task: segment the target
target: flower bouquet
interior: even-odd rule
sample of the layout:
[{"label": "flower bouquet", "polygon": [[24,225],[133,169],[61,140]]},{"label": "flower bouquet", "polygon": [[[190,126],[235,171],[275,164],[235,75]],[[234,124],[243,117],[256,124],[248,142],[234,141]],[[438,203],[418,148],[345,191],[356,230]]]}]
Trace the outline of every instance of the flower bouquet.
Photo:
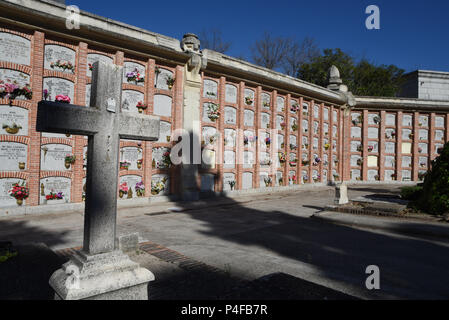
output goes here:
[{"label": "flower bouquet", "polygon": [[24,199],[28,198],[29,194],[29,189],[30,188],[26,187],[25,182],[22,182],[22,184],[17,183],[13,184],[11,189],[8,191],[9,195],[15,198],[18,205],[21,206],[23,203],[23,199]]},{"label": "flower bouquet", "polygon": [[136,192],[138,197],[142,197],[145,196],[145,187],[143,181],[141,181],[137,183],[135,187]]},{"label": "flower bouquet", "polygon": [[136,109],[137,107],[139,113],[143,113],[143,110],[147,109],[147,106],[142,103],[144,102],[140,101],[139,101],[136,106]]},{"label": "flower bouquet", "polygon": [[291,105],[291,112],[295,112],[294,113],[298,112],[300,108],[298,104],[295,103]]},{"label": "flower bouquet", "polygon": [[230,186],[231,190],[234,190],[236,183],[236,181],[234,180],[230,181],[228,181],[228,183]]},{"label": "flower bouquet", "polygon": [[324,146],[325,151],[326,150],[329,150],[330,146],[329,142],[328,144],[327,142]]},{"label": "flower bouquet", "polygon": [[142,168],[143,160],[144,159],[138,159],[137,162],[137,168],[140,169]]},{"label": "flower bouquet", "polygon": [[51,191],[50,194],[46,195],[45,197],[47,201],[54,200],[60,200],[64,198],[63,193],[64,192],[53,193],[55,192]]},{"label": "flower bouquet", "polygon": [[145,82],[144,81],[144,76],[141,75],[137,68],[136,68],[131,72],[126,73],[127,82],[133,82],[136,84]]},{"label": "flower bouquet", "polygon": [[65,166],[68,170],[72,164],[75,163],[76,159],[76,157],[77,156],[68,154],[65,156],[64,163],[65,161]]},{"label": "flower bouquet", "polygon": [[166,83],[169,89],[173,89],[172,88],[175,82],[175,79],[171,76],[167,76],[167,78]]},{"label": "flower bouquet", "polygon": [[66,103],[70,103],[71,101],[70,97],[63,95],[56,95],[55,100],[57,102]]},{"label": "flower bouquet", "polygon": [[271,140],[270,137],[266,137],[268,138],[265,138],[265,143],[268,148],[271,144]]},{"label": "flower bouquet", "polygon": [[[8,79],[6,83],[2,80],[0,80],[0,98],[9,98],[7,99],[13,100],[17,97],[19,96],[23,96],[27,99],[32,99],[32,93],[31,88],[29,84],[24,85],[26,86],[20,87],[19,85],[16,81],[12,82]],[[9,102],[12,103],[11,101]]]},{"label": "flower bouquet", "polygon": [[252,97],[248,96],[246,98],[245,96],[245,101],[246,105],[252,105],[254,101],[254,99]]},{"label": "flower bouquet", "polygon": [[58,60],[56,62],[52,62],[50,65],[50,66],[53,70],[56,67],[62,69],[64,70],[62,71],[68,70],[74,73],[75,70],[75,66],[70,62]]},{"label": "flower bouquet", "polygon": [[282,153],[278,153],[280,163],[284,163],[286,162],[286,158],[285,154],[281,152]]},{"label": "flower bouquet", "polygon": [[295,120],[292,125],[291,127],[292,131],[297,131],[298,130],[298,126],[296,120]]},{"label": "flower bouquet", "polygon": [[264,182],[266,187],[267,187],[271,186],[272,182],[272,181],[271,177],[264,177]]},{"label": "flower bouquet", "polygon": [[212,103],[208,105],[207,115],[210,120],[214,122],[220,117],[219,106],[216,104],[212,104]]},{"label": "flower bouquet", "polygon": [[151,184],[151,194],[153,195],[157,195],[164,190],[165,190],[167,178],[163,178],[163,179],[156,182],[152,181]]},{"label": "flower bouquet", "polygon": [[170,156],[170,151],[167,151],[163,153],[162,158],[162,163],[164,168],[170,168],[172,164]]},{"label": "flower bouquet", "polygon": [[131,164],[130,162],[126,161],[120,161],[120,170],[128,170],[128,169]]},{"label": "flower bouquet", "polygon": [[119,189],[119,197],[122,198],[123,198],[124,195],[128,193],[129,189],[127,183],[128,182],[122,182],[124,183],[120,184]]}]

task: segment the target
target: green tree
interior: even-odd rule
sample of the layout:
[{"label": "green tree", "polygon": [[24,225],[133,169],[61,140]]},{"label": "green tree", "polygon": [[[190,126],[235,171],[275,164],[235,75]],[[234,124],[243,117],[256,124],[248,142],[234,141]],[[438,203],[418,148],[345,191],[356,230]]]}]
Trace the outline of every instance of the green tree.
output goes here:
[{"label": "green tree", "polygon": [[377,66],[365,59],[362,60],[357,63],[350,55],[337,48],[338,49],[325,49],[321,55],[312,59],[310,63],[303,64],[298,73],[298,78],[326,87],[328,84],[328,70],[333,64],[339,69],[342,81],[355,95],[364,96],[395,96],[402,82],[402,77],[404,70],[392,65],[383,65]]}]

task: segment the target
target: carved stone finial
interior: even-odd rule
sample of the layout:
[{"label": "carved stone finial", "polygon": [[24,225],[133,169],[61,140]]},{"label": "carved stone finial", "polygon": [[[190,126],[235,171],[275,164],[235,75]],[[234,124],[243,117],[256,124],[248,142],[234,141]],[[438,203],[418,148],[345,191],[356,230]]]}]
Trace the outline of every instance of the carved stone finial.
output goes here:
[{"label": "carved stone finial", "polygon": [[188,33],[183,36],[183,38],[181,42],[181,47],[184,52],[194,52],[199,53],[200,51],[200,41],[197,35],[196,35],[192,33]]},{"label": "carved stone finial", "polygon": [[340,77],[340,73],[338,69],[335,65],[332,65],[330,69],[328,71],[328,78],[329,82],[328,89],[335,90],[341,90],[342,81]]}]

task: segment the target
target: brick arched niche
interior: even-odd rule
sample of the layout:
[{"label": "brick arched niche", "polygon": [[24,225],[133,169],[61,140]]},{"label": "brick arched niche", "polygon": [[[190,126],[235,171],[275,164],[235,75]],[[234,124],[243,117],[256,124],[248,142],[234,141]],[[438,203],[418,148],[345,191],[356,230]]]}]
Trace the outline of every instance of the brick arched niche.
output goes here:
[{"label": "brick arched niche", "polygon": [[66,155],[72,155],[72,148],[70,145],[62,144],[55,144],[51,143],[49,144],[45,144],[41,145],[41,170],[46,171],[66,171],[71,169],[71,166],[66,165],[65,160]]},{"label": "brick arched niche", "polygon": [[[44,69],[52,70],[74,74],[76,66],[76,51],[67,47],[55,44],[46,44],[44,51]],[[74,68],[64,68],[63,65],[67,65],[70,63]]]},{"label": "brick arched niche", "polygon": [[15,136],[28,136],[28,119],[29,113],[28,109],[17,106],[0,105],[0,123],[1,125],[0,130],[2,135]]},{"label": "brick arched niche", "polygon": [[[39,198],[40,204],[46,204],[50,205],[53,204],[66,203],[70,202],[71,198],[71,182],[72,182],[70,178],[65,176],[48,176],[40,179],[39,187]],[[63,198],[59,199],[55,199],[47,200],[46,197],[52,194],[60,195]]]},{"label": "brick arched niche", "polygon": [[154,97],[154,101],[153,114],[158,116],[171,117],[172,113],[172,99],[170,96],[161,94],[155,94]]},{"label": "brick arched niche", "polygon": [[18,64],[26,65],[30,65],[31,55],[31,41],[26,38],[12,33],[4,32],[0,32],[0,42],[2,45],[0,48],[0,61],[6,61]]}]

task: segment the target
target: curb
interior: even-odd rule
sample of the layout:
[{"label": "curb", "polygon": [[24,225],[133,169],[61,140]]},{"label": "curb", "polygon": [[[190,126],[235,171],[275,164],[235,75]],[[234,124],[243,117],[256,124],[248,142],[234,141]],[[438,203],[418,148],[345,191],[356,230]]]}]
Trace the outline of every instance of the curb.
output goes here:
[{"label": "curb", "polygon": [[[406,235],[439,238],[449,240],[449,224],[437,223],[422,223],[414,221],[388,221],[384,218],[377,218],[373,216],[360,216],[349,214],[345,214],[337,212],[328,212],[325,211],[312,215],[311,218],[332,224],[371,229],[388,231]],[[372,220],[370,221],[360,221],[362,220]],[[326,215],[332,214],[332,216],[328,216]]]}]

